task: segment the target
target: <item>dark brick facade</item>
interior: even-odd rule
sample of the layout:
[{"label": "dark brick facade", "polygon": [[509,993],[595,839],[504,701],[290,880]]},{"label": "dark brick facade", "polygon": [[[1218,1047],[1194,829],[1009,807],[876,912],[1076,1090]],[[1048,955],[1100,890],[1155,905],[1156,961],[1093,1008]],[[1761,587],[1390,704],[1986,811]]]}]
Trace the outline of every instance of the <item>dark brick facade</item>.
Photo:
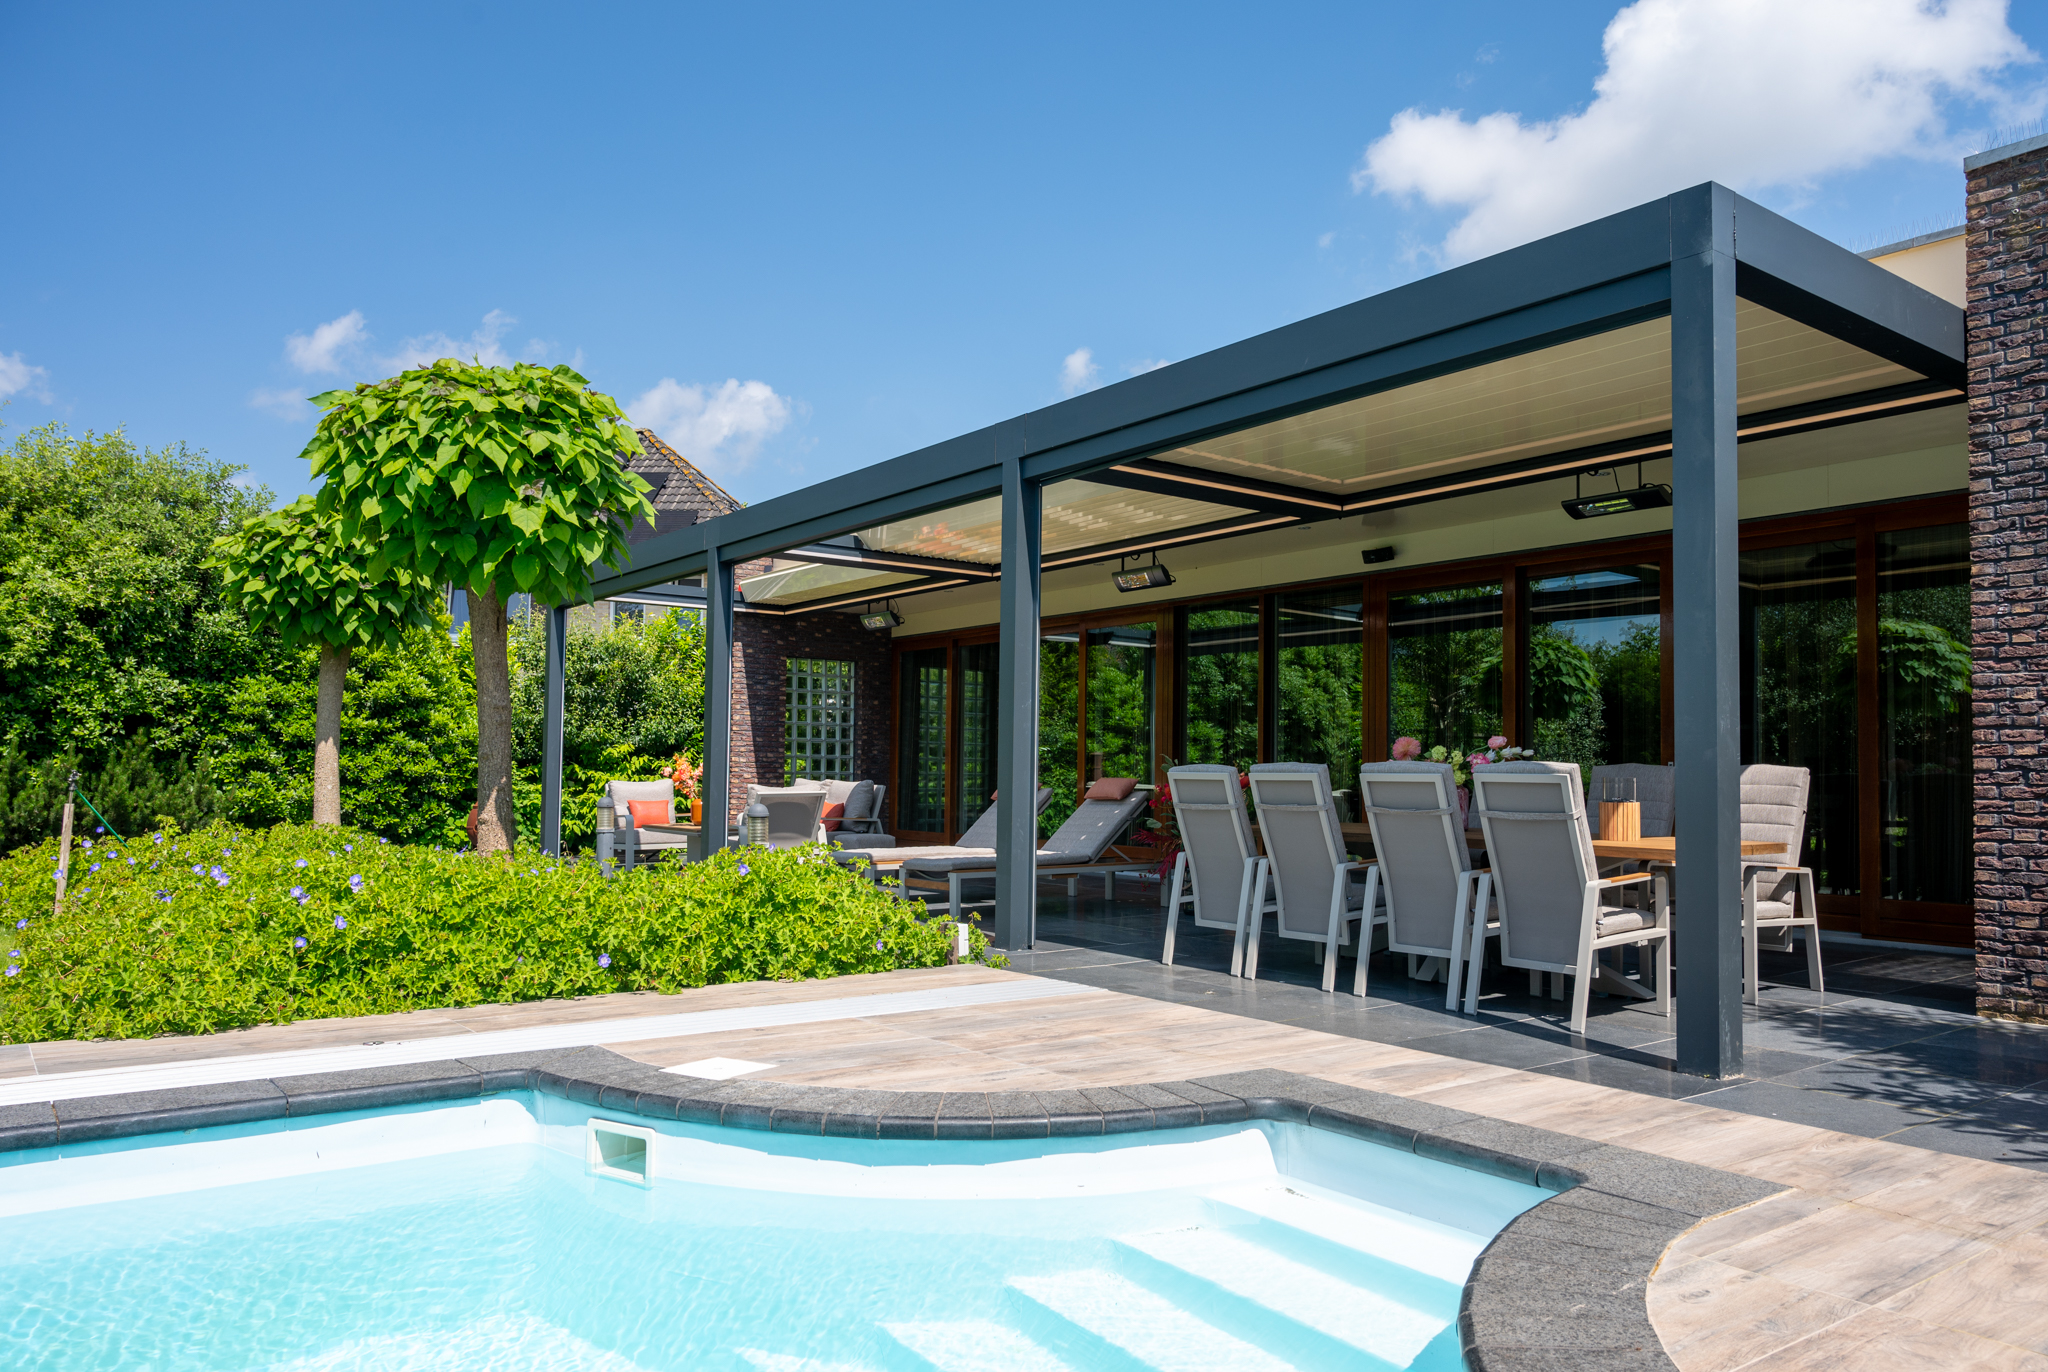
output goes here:
[{"label": "dark brick facade", "polygon": [[1977,991],[1980,1014],[2048,1021],[2048,755],[2043,755],[2044,710],[2048,710],[2048,534],[2048,348],[2042,325],[2048,279],[2048,150],[2040,147],[1977,168],[1968,174],[1968,349],[1974,670],[1975,844]]},{"label": "dark brick facade", "polygon": [[854,745],[857,777],[888,785],[889,735],[893,713],[890,692],[892,666],[889,636],[861,628],[856,616],[832,612],[793,616],[740,612],[735,613],[731,751],[731,807],[734,815],[743,807],[749,783],[781,785],[784,777],[786,660],[793,657],[844,660],[855,662]]}]

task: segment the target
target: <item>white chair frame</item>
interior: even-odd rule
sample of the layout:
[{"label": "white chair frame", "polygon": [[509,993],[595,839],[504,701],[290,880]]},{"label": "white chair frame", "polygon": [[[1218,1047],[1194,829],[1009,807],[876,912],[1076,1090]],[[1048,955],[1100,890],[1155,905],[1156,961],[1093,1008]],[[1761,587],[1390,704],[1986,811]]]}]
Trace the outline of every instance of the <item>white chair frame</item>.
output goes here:
[{"label": "white chair frame", "polygon": [[[1480,880],[1485,868],[1460,872],[1453,917],[1451,945],[1446,949],[1399,941],[1399,905],[1391,873],[1384,865],[1388,847],[1381,839],[1378,817],[1383,808],[1370,804],[1371,781],[1380,776],[1402,776],[1409,784],[1427,777],[1434,785],[1449,859],[1456,866],[1466,842],[1454,796],[1445,792],[1442,774],[1361,772],[1359,793],[1379,859],[1372,867],[1367,880],[1366,909],[1377,909],[1383,892],[1387,911],[1378,922],[1387,924],[1389,952],[1410,954],[1412,970],[1414,957],[1435,957],[1447,960],[1445,1009],[1456,1011],[1460,1001],[1468,947],[1474,949],[1470,961],[1483,964],[1484,938],[1497,936],[1499,922],[1472,918],[1473,912],[1488,909]],[[1357,961],[1352,993],[1362,998],[1367,994],[1369,954],[1363,951]],[[1433,812],[1389,809],[1384,812],[1411,816]]]},{"label": "white chair frame", "polygon": [[1230,975],[1237,978],[1243,974],[1248,916],[1254,885],[1263,859],[1259,856],[1243,804],[1212,804],[1185,800],[1171,769],[1168,783],[1174,787],[1172,802],[1176,810],[1228,811],[1241,862],[1240,882],[1229,923],[1203,917],[1203,901],[1198,872],[1185,849],[1176,853],[1169,890],[1168,917],[1161,962],[1170,966],[1174,959],[1179,921],[1185,906],[1197,928],[1234,928]]},{"label": "white chair frame", "polygon": [[[1263,932],[1263,913],[1268,905],[1268,884],[1272,887],[1271,903],[1276,915],[1276,934],[1283,938],[1303,938],[1321,945],[1323,966],[1322,991],[1334,992],[1341,948],[1347,943],[1348,925],[1355,920],[1360,923],[1358,943],[1360,957],[1368,957],[1373,927],[1384,924],[1386,917],[1370,902],[1377,896],[1377,885],[1369,875],[1364,905],[1355,913],[1348,910],[1347,895],[1353,872],[1368,871],[1376,875],[1376,862],[1352,862],[1333,836],[1330,823],[1320,826],[1333,870],[1327,930],[1323,937],[1288,933],[1286,925],[1284,886],[1271,878],[1271,857],[1257,858],[1253,895],[1248,909],[1260,912],[1257,925],[1250,926],[1243,971],[1245,979],[1256,979],[1259,950]],[[1250,789],[1261,814],[1285,810],[1314,810],[1335,815],[1334,796],[1326,787],[1317,806],[1301,806],[1269,801],[1259,794],[1261,773],[1256,766],[1250,772]],[[1272,774],[1276,777],[1320,776],[1317,772]]]}]

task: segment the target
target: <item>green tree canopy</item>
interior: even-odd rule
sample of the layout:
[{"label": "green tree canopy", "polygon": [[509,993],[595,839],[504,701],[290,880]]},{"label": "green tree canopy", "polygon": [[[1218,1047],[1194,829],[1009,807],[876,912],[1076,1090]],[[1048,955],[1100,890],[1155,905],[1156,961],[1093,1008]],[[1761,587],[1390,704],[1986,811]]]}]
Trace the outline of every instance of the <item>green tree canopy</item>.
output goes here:
[{"label": "green tree canopy", "polygon": [[432,625],[435,584],[402,567],[390,567],[376,580],[367,571],[375,551],[343,539],[337,519],[319,512],[313,497],[303,496],[282,509],[255,517],[217,541],[207,565],[223,572],[223,591],[258,629],[273,629],[292,649],[308,645],[342,649],[395,645],[405,630]]}]

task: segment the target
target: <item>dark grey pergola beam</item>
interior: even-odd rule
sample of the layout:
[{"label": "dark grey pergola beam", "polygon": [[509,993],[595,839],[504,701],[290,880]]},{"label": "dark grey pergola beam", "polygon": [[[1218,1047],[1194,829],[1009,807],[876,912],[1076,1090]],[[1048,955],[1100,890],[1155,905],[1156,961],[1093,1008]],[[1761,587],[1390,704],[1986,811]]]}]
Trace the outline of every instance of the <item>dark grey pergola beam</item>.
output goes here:
[{"label": "dark grey pergola beam", "polygon": [[826,565],[937,573],[970,580],[994,580],[1000,575],[1000,566],[970,561],[882,550],[813,544],[780,551],[774,555],[780,559]]},{"label": "dark grey pergola beam", "polygon": [[[1034,817],[1041,492],[1045,484],[1151,458],[1202,439],[1652,318],[1672,316],[1676,724],[1680,764],[1679,1063],[1705,1075],[1731,1075],[1741,1068],[1735,873],[1737,858],[1736,532],[1735,301],[1743,297],[1956,389],[1963,378],[1963,311],[1711,182],[996,425],[635,545],[627,561],[594,579],[597,598],[698,574],[706,575],[711,629],[707,666],[706,795],[725,796],[729,777],[729,692],[718,688],[732,662],[731,565],[982,498],[1003,497],[998,814],[1006,858],[999,864],[996,943],[1027,948],[1032,937]],[[711,811],[706,841],[722,843],[725,818]],[[852,483],[883,494],[848,505]]]}]

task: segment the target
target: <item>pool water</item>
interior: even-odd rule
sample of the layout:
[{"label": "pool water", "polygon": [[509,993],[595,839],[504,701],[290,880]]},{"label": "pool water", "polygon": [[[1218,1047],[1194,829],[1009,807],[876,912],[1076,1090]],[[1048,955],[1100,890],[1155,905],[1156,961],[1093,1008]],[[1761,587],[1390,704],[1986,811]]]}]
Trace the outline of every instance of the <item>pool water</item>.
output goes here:
[{"label": "pool water", "polygon": [[[1547,1193],[1289,1125],[1236,1126],[1056,1144],[881,1144],[665,1126],[650,1187],[588,1175],[573,1106],[533,1105],[534,1128],[480,1135],[509,1141],[455,1148],[442,1110],[399,1120],[439,1151],[393,1148],[391,1118],[348,1119],[268,1140],[330,1165],[268,1165],[264,1130],[196,1131],[169,1148],[37,1153],[0,1177],[0,1366],[27,1369],[288,1369],[292,1372],[712,1369],[841,1372],[1100,1369],[1462,1368],[1454,1325],[1464,1276],[1493,1231]],[[121,1198],[37,1207],[91,1197],[96,1170]],[[377,1129],[381,1150],[349,1149]]]}]

